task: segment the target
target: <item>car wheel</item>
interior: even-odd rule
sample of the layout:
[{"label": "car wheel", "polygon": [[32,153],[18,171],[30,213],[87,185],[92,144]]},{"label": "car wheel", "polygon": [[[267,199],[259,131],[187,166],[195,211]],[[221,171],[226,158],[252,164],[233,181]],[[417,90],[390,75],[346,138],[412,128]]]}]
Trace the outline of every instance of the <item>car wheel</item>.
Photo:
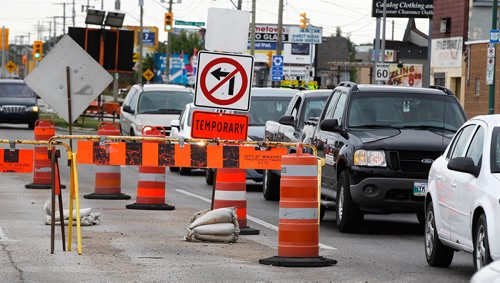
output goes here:
[{"label": "car wheel", "polygon": [[439,239],[435,223],[435,215],[433,211],[433,206],[431,201],[427,208],[425,224],[425,253],[427,262],[430,266],[439,267],[447,267],[451,264],[454,254],[454,250],[449,247],[444,245]]},{"label": "car wheel", "polygon": [[426,215],[425,210],[424,212],[422,208],[422,211],[418,211],[416,214],[418,221],[420,225],[425,225],[426,221]]},{"label": "car wheel", "polygon": [[266,200],[273,201],[278,201],[280,198],[280,179],[278,175],[274,173],[270,170],[265,170],[263,176],[263,195]]},{"label": "car wheel", "polygon": [[485,215],[483,213],[479,218],[474,231],[474,251],[473,253],[474,263],[476,270],[480,270],[483,267],[492,262],[492,259],[490,253],[486,219]]},{"label": "car wheel", "polygon": [[206,184],[211,185],[213,185],[214,181],[214,170],[213,170],[209,168],[205,169],[205,178]]},{"label": "car wheel", "polygon": [[349,177],[348,172],[345,170],[341,172],[339,180],[337,186],[337,193],[336,216],[336,223],[339,230],[341,233],[357,232],[360,230],[364,217],[363,213],[357,206],[351,198],[350,189]]},{"label": "car wheel", "polygon": [[180,166],[179,173],[182,175],[190,175],[191,173],[191,168],[181,167]]},{"label": "car wheel", "polygon": [[32,121],[28,123],[28,128],[30,129],[34,129],[35,127],[35,125],[36,121]]},{"label": "car wheel", "polygon": [[179,169],[181,168],[177,167],[169,167],[169,170],[172,172],[179,172]]}]

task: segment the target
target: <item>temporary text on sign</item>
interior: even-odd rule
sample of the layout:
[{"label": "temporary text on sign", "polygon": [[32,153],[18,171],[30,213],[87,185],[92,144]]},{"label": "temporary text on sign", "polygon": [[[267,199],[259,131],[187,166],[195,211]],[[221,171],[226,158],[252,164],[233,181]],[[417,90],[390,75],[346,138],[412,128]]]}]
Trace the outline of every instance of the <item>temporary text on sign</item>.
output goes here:
[{"label": "temporary text on sign", "polygon": [[224,140],[246,140],[248,131],[248,115],[229,114],[200,111],[194,111],[192,119],[191,136],[194,138],[204,138],[211,139],[218,138]]}]

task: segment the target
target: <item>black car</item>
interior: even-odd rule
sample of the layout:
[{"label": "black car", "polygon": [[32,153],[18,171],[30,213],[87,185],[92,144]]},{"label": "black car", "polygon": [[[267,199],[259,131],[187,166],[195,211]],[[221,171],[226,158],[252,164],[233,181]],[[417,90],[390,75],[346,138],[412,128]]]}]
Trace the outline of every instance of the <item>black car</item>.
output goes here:
[{"label": "black car", "polygon": [[332,93],[322,113],[319,126],[315,130],[311,142],[317,147],[319,156],[324,158],[326,163],[322,176],[322,214],[326,207],[335,204],[337,226],[341,232],[357,232],[362,224],[364,214],[409,213],[416,213],[421,224],[425,221],[424,202],[428,175],[432,162],[442,154],[453,135],[466,120],[464,111],[456,97],[448,90],[442,87],[418,88],[366,85],[358,85],[354,83],[341,83]]},{"label": "black car", "polygon": [[5,123],[20,124],[27,123],[30,129],[34,129],[35,123],[39,116],[39,110],[37,104],[37,97],[33,91],[25,84],[23,80],[15,79],[0,79],[0,123]]}]

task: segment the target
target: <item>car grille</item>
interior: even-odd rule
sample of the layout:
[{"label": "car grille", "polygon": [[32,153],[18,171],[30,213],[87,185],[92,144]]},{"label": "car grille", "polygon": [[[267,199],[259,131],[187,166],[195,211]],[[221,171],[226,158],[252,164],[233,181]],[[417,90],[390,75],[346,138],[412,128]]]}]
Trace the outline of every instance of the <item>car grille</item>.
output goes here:
[{"label": "car grille", "polygon": [[422,163],[422,159],[429,159],[436,160],[441,154],[440,152],[428,151],[389,151],[389,158],[390,164],[392,169],[396,171],[409,172],[421,172],[419,173],[429,172],[431,164],[426,164]]},{"label": "car grille", "polygon": [[2,112],[13,113],[18,113],[25,112],[26,110],[26,106],[18,105],[5,105],[0,108],[4,111]]}]

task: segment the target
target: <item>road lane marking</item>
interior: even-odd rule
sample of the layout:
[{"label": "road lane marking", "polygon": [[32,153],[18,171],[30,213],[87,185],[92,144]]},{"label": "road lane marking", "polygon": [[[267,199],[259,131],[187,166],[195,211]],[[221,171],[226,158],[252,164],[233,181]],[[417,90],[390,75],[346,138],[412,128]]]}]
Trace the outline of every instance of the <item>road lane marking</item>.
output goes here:
[{"label": "road lane marking", "polygon": [[[260,219],[247,214],[247,219],[255,223],[272,230],[278,232],[278,226],[268,223]],[[196,198],[208,203],[211,203],[211,200],[202,196],[180,189],[176,189],[177,192]],[[336,250],[336,248],[323,244],[319,243],[319,247],[323,249],[334,250]]]}]

